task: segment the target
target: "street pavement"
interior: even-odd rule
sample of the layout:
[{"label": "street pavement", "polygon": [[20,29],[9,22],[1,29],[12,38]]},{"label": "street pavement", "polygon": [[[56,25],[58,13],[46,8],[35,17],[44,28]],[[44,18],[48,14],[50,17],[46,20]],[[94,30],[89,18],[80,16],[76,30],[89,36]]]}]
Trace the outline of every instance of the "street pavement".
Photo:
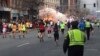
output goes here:
[{"label": "street pavement", "polygon": [[[53,36],[52,38],[48,38],[47,35],[47,33],[45,33],[44,41],[45,40],[43,43],[40,43],[38,38],[37,37],[37,32],[36,30],[32,30],[31,32],[30,30],[26,36],[26,38],[19,39],[17,34],[16,39],[14,39],[8,35],[7,38],[3,39],[1,35],[0,38],[0,56],[66,56],[68,55],[63,53],[63,49],[62,49],[64,38],[64,34],[63,36],[60,32],[60,35],[59,46],[57,47],[54,41],[54,40]],[[100,56],[100,42],[99,44],[100,40],[100,29],[96,28],[95,27],[94,33],[95,34],[91,35],[91,39],[88,41],[87,41],[84,50],[85,48],[84,52],[84,56]]]}]

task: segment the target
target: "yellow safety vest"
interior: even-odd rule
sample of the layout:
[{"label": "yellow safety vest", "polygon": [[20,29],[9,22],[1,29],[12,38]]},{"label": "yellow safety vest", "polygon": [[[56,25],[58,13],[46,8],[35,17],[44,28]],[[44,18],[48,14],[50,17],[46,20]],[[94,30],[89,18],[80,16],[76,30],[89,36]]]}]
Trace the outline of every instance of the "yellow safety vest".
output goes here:
[{"label": "yellow safety vest", "polygon": [[64,23],[60,25],[61,29],[64,29],[65,28],[65,24]]},{"label": "yellow safety vest", "polygon": [[85,23],[86,27],[90,27],[90,22],[85,22],[86,24]]},{"label": "yellow safety vest", "polygon": [[81,31],[77,29],[73,30],[69,30],[68,33],[70,41],[69,46],[80,45],[84,45],[85,38],[85,34]]}]

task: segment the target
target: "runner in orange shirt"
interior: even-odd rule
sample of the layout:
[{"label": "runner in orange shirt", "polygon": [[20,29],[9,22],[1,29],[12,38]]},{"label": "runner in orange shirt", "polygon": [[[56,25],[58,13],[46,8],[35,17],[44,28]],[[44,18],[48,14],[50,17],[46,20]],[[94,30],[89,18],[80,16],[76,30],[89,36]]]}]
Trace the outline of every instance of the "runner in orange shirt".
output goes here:
[{"label": "runner in orange shirt", "polygon": [[17,29],[17,27],[16,23],[13,23],[12,28],[13,39],[14,38],[15,38],[16,33]]}]

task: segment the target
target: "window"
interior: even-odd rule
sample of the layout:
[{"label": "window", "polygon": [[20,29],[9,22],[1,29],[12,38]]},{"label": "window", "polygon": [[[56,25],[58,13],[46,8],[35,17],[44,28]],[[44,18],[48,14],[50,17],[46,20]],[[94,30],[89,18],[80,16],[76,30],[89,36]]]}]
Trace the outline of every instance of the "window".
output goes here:
[{"label": "window", "polygon": [[86,4],[84,4],[84,8],[86,8]]},{"label": "window", "polygon": [[95,4],[94,2],[93,7],[96,7],[96,3]]}]

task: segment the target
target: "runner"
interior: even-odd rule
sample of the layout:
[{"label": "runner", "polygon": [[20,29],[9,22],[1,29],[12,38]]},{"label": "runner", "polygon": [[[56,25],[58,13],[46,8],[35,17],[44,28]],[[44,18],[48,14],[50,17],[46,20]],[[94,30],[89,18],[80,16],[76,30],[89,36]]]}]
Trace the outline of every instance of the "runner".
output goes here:
[{"label": "runner", "polygon": [[19,22],[18,27],[19,35],[19,39],[21,39],[22,31],[22,24],[23,23]]},{"label": "runner", "polygon": [[8,25],[9,31],[10,33],[12,30],[12,25],[11,21]]},{"label": "runner", "polygon": [[39,39],[40,37],[40,42],[44,42],[44,38],[43,40],[45,30],[44,23],[42,22],[40,22],[39,25],[40,34]]},{"label": "runner", "polygon": [[9,35],[10,39],[12,35],[11,31],[12,33],[12,27],[13,25],[11,21],[8,25]]},{"label": "runner", "polygon": [[22,29],[23,35],[22,33],[23,37],[24,38],[25,38],[26,28],[24,21],[22,25]]},{"label": "runner", "polygon": [[81,19],[78,25],[78,27],[81,31],[85,32],[85,24],[84,20]]},{"label": "runner", "polygon": [[29,31],[30,23],[28,22],[26,22],[27,34]]},{"label": "runner", "polygon": [[60,27],[62,34],[64,34],[65,26],[64,22],[61,22]]},{"label": "runner", "polygon": [[59,27],[57,26],[57,22],[54,26],[54,41],[55,41],[57,46],[58,46],[59,34]]},{"label": "runner", "polygon": [[13,23],[12,30],[13,38],[15,39],[17,28],[17,27],[16,23]]},{"label": "runner", "polygon": [[30,24],[30,29],[33,29],[33,25],[31,21]]},{"label": "runner", "polygon": [[53,26],[53,21],[50,21],[50,25]]},{"label": "runner", "polygon": [[51,38],[52,36],[51,37],[52,28],[50,24],[49,23],[47,29],[48,33],[48,37]]},{"label": "runner", "polygon": [[68,21],[67,24],[68,30],[70,30],[71,26],[71,22]]},{"label": "runner", "polygon": [[58,19],[57,24],[60,29],[60,21]]},{"label": "runner", "polygon": [[3,23],[3,29],[2,30],[3,34],[3,38],[6,38],[7,28],[7,24],[5,23]]}]

